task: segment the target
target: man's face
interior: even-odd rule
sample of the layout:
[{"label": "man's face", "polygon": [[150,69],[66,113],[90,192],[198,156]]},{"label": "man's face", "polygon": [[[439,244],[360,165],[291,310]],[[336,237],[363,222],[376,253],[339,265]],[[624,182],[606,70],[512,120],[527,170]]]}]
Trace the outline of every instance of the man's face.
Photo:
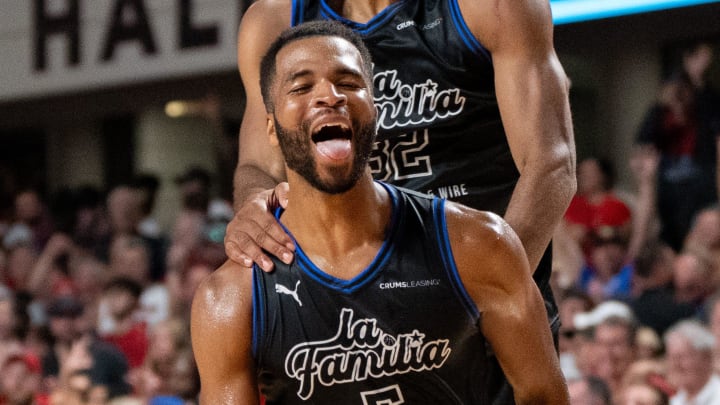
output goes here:
[{"label": "man's face", "polygon": [[602,323],[596,327],[594,338],[595,345],[601,354],[598,360],[598,375],[606,381],[611,381],[622,376],[635,358],[634,348],[631,343],[631,338],[629,329],[626,325],[618,324]]},{"label": "man's face", "polygon": [[318,36],[297,40],[287,45],[278,53],[273,95],[275,110],[269,121],[271,141],[280,144],[289,171],[296,173],[315,188],[327,193],[335,194],[344,192],[351,188],[365,171],[375,133],[376,117],[369,80],[362,72],[362,59],[356,48],[346,40],[336,37],[322,37]]},{"label": "man's face", "polygon": [[666,350],[666,354],[668,370],[668,375],[672,383],[681,389],[686,389],[690,391],[698,390],[705,385],[712,372],[712,357],[710,351],[706,351],[695,349],[689,341],[683,337],[676,336],[667,342]]}]

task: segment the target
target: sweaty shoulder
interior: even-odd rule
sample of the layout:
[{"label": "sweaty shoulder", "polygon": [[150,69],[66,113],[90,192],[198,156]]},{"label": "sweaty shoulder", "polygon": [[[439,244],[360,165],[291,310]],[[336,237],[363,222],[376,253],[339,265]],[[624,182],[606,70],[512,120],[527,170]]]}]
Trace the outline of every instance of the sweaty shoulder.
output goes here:
[{"label": "sweaty shoulder", "polygon": [[192,347],[198,368],[202,388],[200,398],[201,403],[257,404],[257,385],[252,353],[252,270],[228,261],[203,281],[196,291],[191,312],[191,337]]},{"label": "sweaty shoulder", "polygon": [[456,203],[448,202],[446,208],[447,231],[449,236],[457,270],[466,288],[473,296],[482,295],[472,293],[488,286],[508,286],[530,277],[530,271],[524,249],[521,242],[516,234],[503,218],[491,212],[476,210]]},{"label": "sweaty shoulder", "polygon": [[448,232],[452,239],[453,245],[453,249],[462,248],[467,245],[481,248],[481,250],[492,250],[492,246],[499,244],[507,244],[509,248],[513,248],[515,243],[520,243],[512,228],[507,224],[503,218],[498,215],[488,211],[481,211],[459,204],[448,201],[445,205],[446,216],[448,227]]},{"label": "sweaty shoulder", "polygon": [[193,304],[193,323],[216,324],[232,323],[234,324],[243,323],[251,319],[252,309],[252,270],[231,261],[228,261],[218,269],[205,278],[196,291]]}]

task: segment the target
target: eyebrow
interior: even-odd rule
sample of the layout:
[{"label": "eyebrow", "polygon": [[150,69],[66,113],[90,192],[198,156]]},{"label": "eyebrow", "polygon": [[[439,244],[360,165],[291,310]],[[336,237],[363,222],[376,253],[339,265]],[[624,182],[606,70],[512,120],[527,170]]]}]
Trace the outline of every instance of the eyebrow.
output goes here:
[{"label": "eyebrow", "polygon": [[[333,75],[342,76],[351,76],[355,77],[364,78],[363,72],[355,69],[343,67],[333,73]],[[309,69],[304,69],[299,71],[289,74],[284,81],[286,83],[290,83],[299,78],[313,75],[313,71]]]},{"label": "eyebrow", "polygon": [[285,83],[289,83],[301,77],[308,76],[312,75],[312,71],[308,69],[304,69],[296,72],[294,72],[288,75],[287,76],[284,81]]}]

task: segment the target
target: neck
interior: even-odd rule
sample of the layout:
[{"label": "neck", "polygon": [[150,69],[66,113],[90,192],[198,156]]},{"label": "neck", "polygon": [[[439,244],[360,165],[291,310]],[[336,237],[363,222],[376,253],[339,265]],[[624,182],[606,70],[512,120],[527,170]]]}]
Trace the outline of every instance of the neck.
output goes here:
[{"label": "neck", "polygon": [[373,181],[368,171],[351,190],[341,194],[331,195],[319,191],[299,178],[293,179],[289,173],[290,190],[288,206],[282,216],[282,221],[310,259],[327,273],[340,278],[351,278],[367,266],[373,259],[384,241],[391,214],[391,203],[387,191]]}]

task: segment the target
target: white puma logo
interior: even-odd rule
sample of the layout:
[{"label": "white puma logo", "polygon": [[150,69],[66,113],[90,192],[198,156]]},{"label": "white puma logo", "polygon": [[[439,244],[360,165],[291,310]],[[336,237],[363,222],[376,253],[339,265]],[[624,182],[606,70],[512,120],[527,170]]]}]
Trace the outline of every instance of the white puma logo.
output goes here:
[{"label": "white puma logo", "polygon": [[299,279],[297,282],[294,290],[290,290],[289,288],[285,286],[280,284],[276,284],[275,289],[276,292],[279,293],[289,295],[291,296],[298,302],[299,306],[302,306],[302,303],[298,296],[298,295],[297,291],[300,283]]}]

